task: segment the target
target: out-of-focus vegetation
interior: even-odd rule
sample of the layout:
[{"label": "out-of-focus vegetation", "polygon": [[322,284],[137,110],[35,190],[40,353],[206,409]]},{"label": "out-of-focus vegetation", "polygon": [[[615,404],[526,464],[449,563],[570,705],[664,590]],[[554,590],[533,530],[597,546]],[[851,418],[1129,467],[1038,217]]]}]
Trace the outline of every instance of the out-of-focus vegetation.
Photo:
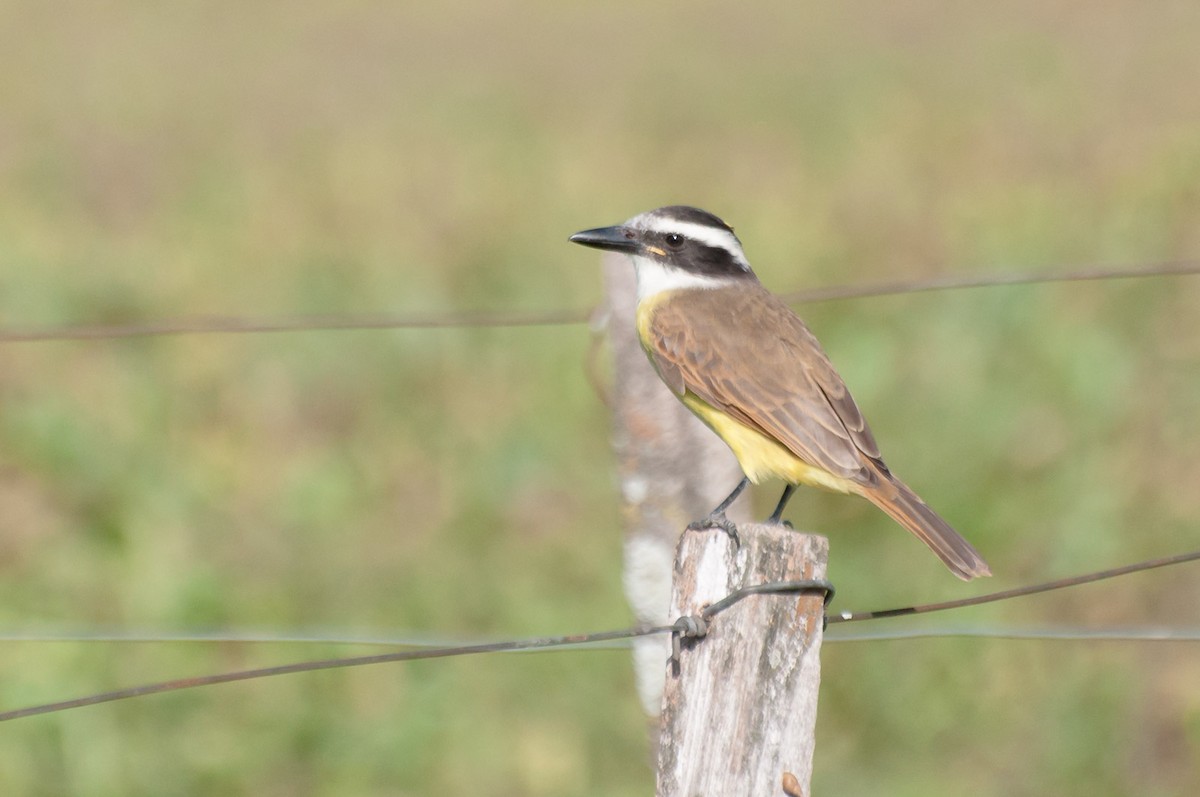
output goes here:
[{"label": "out-of-focus vegetation", "polygon": [[[0,31],[0,324],[113,321],[184,316],[585,307],[600,297],[595,256],[566,244],[567,234],[673,201],[702,205],[734,222],[763,281],[777,290],[923,275],[992,273],[1200,257],[1200,10],[1193,3],[819,4],[461,2],[445,3],[5,3]],[[0,346],[0,624],[10,632],[213,629],[505,637],[625,626],[607,414],[584,378],[585,327],[547,329],[273,334]],[[815,305],[804,310],[869,414],[891,465],[986,552],[999,588],[1187,549],[1200,544],[1200,280],[1185,278],[979,290]],[[611,651],[472,658],[270,679],[71,711],[0,727],[0,790],[9,795],[650,794],[653,779],[627,654]],[[818,795],[1169,795],[1200,784],[1200,659],[1193,645],[947,640],[827,645],[817,754]],[[154,680],[362,650],[322,645],[2,643],[0,705],[9,708]],[[832,572],[843,608],[872,608],[974,593],[866,502],[808,493],[791,505],[793,521],[832,536]],[[1197,624],[1200,580],[1191,567],[938,619],[948,623]]]}]

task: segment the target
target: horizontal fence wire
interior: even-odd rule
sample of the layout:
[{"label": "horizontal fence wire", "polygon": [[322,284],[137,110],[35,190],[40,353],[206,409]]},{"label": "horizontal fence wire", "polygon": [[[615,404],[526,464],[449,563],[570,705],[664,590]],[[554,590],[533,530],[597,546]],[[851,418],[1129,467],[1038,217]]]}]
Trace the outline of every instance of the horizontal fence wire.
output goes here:
[{"label": "horizontal fence wire", "polygon": [[[0,343],[114,340],[132,338],[212,334],[237,334],[398,329],[514,328],[585,324],[594,310],[560,308],[541,311],[507,312],[456,312],[434,315],[392,314],[388,313],[267,317],[216,315],[185,318],[90,324],[86,323],[36,326],[0,326]],[[973,276],[947,276],[811,289],[780,294],[790,303],[806,303],[974,288],[1191,275],[1200,274],[1200,259],[1166,261],[1119,267],[1093,265],[1046,273],[1027,272]]]},{"label": "horizontal fence wire", "polygon": [[[192,688],[290,674],[377,664],[483,654],[585,646],[660,634],[694,634],[691,630],[700,618],[684,617],[670,625],[642,626],[612,631],[492,642],[461,646],[444,646],[353,657],[333,658],[157,682],[60,701],[0,712],[0,722],[103,703]],[[1132,564],[959,600],[864,612],[843,612],[826,618],[829,624],[886,619],[937,612],[1014,599],[1199,560],[1198,550],[1177,555],[1155,558]],[[752,594],[795,594],[819,589],[829,596],[828,585],[815,586],[812,582],[788,582],[784,584],[750,585],[719,602],[723,609]],[[909,639],[922,635],[918,628],[904,632]]]},{"label": "horizontal fence wire", "polygon": [[[398,648],[457,648],[505,641],[497,638],[467,638],[414,633],[368,634],[293,631],[288,633],[243,631],[224,629],[210,632],[169,631],[84,631],[50,630],[0,633],[0,644],[70,644],[87,643],[121,645],[172,644],[196,644],[357,647]],[[965,638],[1070,641],[1200,641],[1200,626],[1180,626],[1167,624],[1089,626],[1064,624],[1042,625],[1017,625],[993,622],[986,624],[932,625],[876,630],[865,630],[840,625],[826,629],[824,643],[880,641],[933,638]],[[580,644],[575,647],[597,650],[629,650],[632,646],[629,638]],[[509,651],[521,653],[538,649]],[[571,650],[570,645],[556,649]]]}]

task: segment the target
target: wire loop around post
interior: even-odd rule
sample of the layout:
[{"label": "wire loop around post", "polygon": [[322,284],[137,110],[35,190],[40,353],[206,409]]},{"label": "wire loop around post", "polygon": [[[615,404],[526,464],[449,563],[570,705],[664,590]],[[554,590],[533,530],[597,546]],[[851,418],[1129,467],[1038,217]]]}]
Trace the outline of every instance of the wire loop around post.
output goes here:
[{"label": "wire loop around post", "polygon": [[728,608],[750,595],[767,594],[808,594],[816,592],[823,595],[823,603],[826,608],[835,596],[836,591],[832,583],[824,579],[800,579],[776,581],[747,586],[733,592],[721,600],[706,607],[701,611],[701,616],[707,619]]},{"label": "wire loop around post", "polygon": [[820,593],[823,597],[823,606],[827,607],[835,594],[835,587],[826,579],[800,579],[776,581],[747,586],[736,590],[720,600],[703,608],[699,615],[687,615],[679,617],[671,628],[671,654],[668,660],[674,674],[678,676],[683,639],[698,639],[706,636],[711,618],[751,595],[775,595]]}]

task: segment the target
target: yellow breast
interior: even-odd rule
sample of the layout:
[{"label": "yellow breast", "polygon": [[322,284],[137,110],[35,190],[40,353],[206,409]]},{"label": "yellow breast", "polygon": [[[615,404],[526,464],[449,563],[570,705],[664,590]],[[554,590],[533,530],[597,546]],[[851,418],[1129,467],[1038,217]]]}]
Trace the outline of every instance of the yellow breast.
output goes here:
[{"label": "yellow breast", "polygon": [[668,299],[673,292],[661,292],[640,300],[635,311],[635,321],[638,337],[644,350],[649,354],[650,350],[649,342],[651,334],[651,323],[655,309],[664,301]]}]

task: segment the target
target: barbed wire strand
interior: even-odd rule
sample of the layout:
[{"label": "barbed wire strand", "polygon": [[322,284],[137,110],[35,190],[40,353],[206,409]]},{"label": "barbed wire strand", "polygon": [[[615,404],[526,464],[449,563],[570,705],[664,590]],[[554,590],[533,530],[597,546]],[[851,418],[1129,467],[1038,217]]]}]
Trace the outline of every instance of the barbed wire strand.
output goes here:
[{"label": "barbed wire strand", "polygon": [[[641,626],[614,631],[492,642],[473,645],[430,648],[363,656],[326,659],[165,681],[110,691],[83,697],[0,712],[0,722],[120,700],[185,689],[281,675],[386,663],[489,653],[548,649],[557,647],[580,646],[663,633],[680,634],[694,618],[686,617],[671,625]],[[1000,601],[1072,587],[1177,564],[1200,560],[1199,550],[1018,588],[1000,591],[964,599],[867,612],[844,612],[827,618],[828,624],[881,619],[942,611]],[[707,609],[707,617],[751,594],[808,592],[815,588],[812,581],[749,585]]]},{"label": "barbed wire strand", "polygon": [[87,706],[178,690],[282,675],[378,664],[490,653],[574,646],[672,632],[675,626],[643,626],[614,631],[504,641],[462,646],[430,648],[363,656],[316,660],[202,676],[175,679],[105,692],[79,698],[32,706],[0,713],[0,722]]},{"label": "barbed wire strand", "polygon": [[1017,598],[1109,579],[1125,575],[1193,561],[1200,560],[1200,550],[1148,560],[1133,564],[1032,585],[962,599],[891,609],[861,612],[841,612],[827,617],[827,624],[832,624],[930,613],[978,605]]},{"label": "barbed wire strand", "polygon": [[[0,343],[81,341],[210,334],[236,334],[389,329],[516,328],[573,325],[587,322],[594,311],[590,309],[555,309],[543,311],[513,312],[466,312],[431,315],[377,314],[285,316],[274,318],[220,315],[150,321],[101,324],[74,324],[0,327]],[[1200,259],[1167,261],[1124,267],[1087,266],[1061,272],[996,274],[980,276],[948,276],[809,289],[781,294],[787,302],[804,303],[985,287],[1193,275],[1200,274]]]},{"label": "barbed wire strand", "polygon": [[[89,643],[123,645],[170,644],[308,645],[407,648],[461,647],[482,642],[462,638],[450,638],[417,633],[396,633],[385,635],[359,635],[297,631],[286,633],[223,630],[206,632],[164,631],[80,631],[33,631],[0,633],[0,643]],[[847,642],[881,641],[930,638],[970,638],[1063,641],[1086,640],[1109,641],[1200,641],[1200,626],[1147,625],[1091,626],[1059,624],[1038,626],[976,623],[967,625],[918,627],[872,631],[842,630],[854,627],[842,625],[826,634],[824,644]],[[586,644],[589,650],[625,650],[631,648],[627,638]],[[513,650],[516,654],[534,651]]]},{"label": "barbed wire strand", "polygon": [[1036,273],[1022,272],[1007,274],[990,274],[979,276],[949,276],[856,285],[811,289],[782,294],[785,301],[801,303],[837,300],[988,287],[1013,286],[1126,279],[1166,276],[1186,276],[1200,274],[1200,259],[1183,259],[1124,267],[1085,266],[1059,272]]},{"label": "barbed wire strand", "polygon": [[1118,642],[1200,642],[1200,627],[1149,626],[1145,627],[1076,627],[964,626],[897,629],[828,634],[823,638],[823,644],[840,643],[957,638],[973,638],[1036,641],[1095,641]]}]

